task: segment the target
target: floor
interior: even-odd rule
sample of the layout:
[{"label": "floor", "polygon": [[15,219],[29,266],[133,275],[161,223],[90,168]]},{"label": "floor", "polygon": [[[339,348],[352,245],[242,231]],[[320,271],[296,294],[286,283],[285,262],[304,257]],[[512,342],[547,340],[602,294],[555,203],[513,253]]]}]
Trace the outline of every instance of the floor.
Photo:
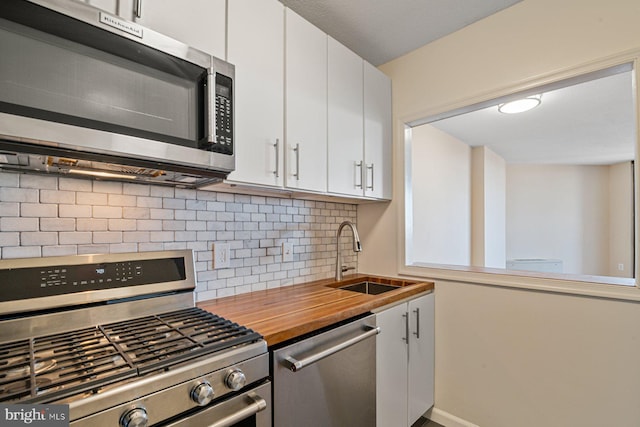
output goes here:
[{"label": "floor", "polygon": [[441,425],[436,423],[425,418],[422,417],[411,426],[413,427],[444,427]]}]

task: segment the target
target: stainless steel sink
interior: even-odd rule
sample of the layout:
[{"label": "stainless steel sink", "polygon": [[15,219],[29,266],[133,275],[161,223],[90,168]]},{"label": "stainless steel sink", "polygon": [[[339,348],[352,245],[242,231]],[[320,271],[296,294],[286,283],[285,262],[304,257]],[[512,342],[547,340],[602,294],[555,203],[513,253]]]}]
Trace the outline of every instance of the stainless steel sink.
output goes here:
[{"label": "stainless steel sink", "polygon": [[376,295],[380,294],[400,288],[400,286],[396,286],[392,285],[376,283],[374,282],[364,281],[358,283],[342,286],[338,288],[340,289],[362,293],[367,294]]}]

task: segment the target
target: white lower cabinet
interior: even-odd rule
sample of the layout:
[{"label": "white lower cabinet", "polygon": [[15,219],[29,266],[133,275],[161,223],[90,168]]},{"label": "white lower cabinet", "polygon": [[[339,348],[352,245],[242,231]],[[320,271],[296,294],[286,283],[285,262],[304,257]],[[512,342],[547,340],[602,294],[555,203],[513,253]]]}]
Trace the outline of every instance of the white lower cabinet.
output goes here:
[{"label": "white lower cabinet", "polygon": [[434,292],[395,306],[376,314],[376,323],[382,330],[377,337],[376,350],[376,409],[377,427],[399,427],[410,426],[434,404],[434,305],[435,299]]}]

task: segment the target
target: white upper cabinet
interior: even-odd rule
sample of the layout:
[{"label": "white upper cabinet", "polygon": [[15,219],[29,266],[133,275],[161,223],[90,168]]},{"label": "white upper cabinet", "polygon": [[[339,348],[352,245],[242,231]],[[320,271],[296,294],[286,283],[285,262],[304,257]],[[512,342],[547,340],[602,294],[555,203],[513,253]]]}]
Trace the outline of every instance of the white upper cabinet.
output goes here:
[{"label": "white upper cabinet", "polygon": [[[133,6],[134,21],[153,30],[178,40],[190,46],[208,53],[221,59],[225,59],[226,25],[226,10],[225,0],[135,0]],[[126,9],[120,6],[121,16],[131,19],[124,15]]]},{"label": "white upper cabinet", "polygon": [[363,196],[364,162],[363,137],[364,133],[363,124],[363,59],[329,36],[328,41],[328,192],[357,196]]},{"label": "white upper cabinet", "polygon": [[226,57],[225,47],[226,39],[226,0],[81,0],[86,3],[127,20],[132,21],[198,49],[222,59]]},{"label": "white upper cabinet", "polygon": [[289,188],[319,192],[327,192],[327,35],[291,10],[286,8],[285,17],[285,90],[286,146],[285,153],[286,165],[285,186]]},{"label": "white upper cabinet", "polygon": [[134,16],[135,0],[83,0],[83,2],[95,7],[101,9],[114,15],[117,15],[132,22]]},{"label": "white upper cabinet", "polygon": [[284,6],[277,0],[233,0],[228,3],[228,61],[235,65],[236,80],[235,109],[236,170],[229,175],[228,181],[283,187],[284,183],[284,161],[283,157],[284,137]]},{"label": "white upper cabinet", "polygon": [[370,64],[365,61],[364,66],[364,180],[365,196],[388,200],[392,199],[392,162],[391,81],[386,75]]}]

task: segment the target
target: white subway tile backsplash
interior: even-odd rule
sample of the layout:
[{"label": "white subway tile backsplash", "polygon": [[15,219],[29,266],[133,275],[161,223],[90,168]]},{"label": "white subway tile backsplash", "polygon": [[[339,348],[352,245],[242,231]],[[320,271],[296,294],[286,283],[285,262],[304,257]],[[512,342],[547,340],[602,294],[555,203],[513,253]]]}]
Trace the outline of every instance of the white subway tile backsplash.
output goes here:
[{"label": "white subway tile backsplash", "polygon": [[104,193],[91,193],[78,192],[76,195],[76,203],[80,205],[105,206],[109,198],[108,194]]},{"label": "white subway tile backsplash", "polygon": [[18,232],[0,232],[0,247],[11,246],[19,246],[20,244],[20,233]]},{"label": "white subway tile backsplash", "polygon": [[123,207],[123,218],[128,219],[150,219],[150,209],[141,207]]},{"label": "white subway tile backsplash", "polygon": [[6,259],[17,258],[27,258],[40,257],[42,252],[42,246],[19,246],[17,247],[6,247],[2,248],[2,257]]},{"label": "white subway tile backsplash", "polygon": [[73,245],[65,245],[63,246],[42,246],[42,256],[46,257],[55,256],[60,256],[77,255],[77,247]]},{"label": "white subway tile backsplash", "polygon": [[54,204],[34,203],[20,203],[20,216],[25,217],[56,217],[58,214],[58,205]]},{"label": "white subway tile backsplash", "polygon": [[[356,205],[224,193],[134,184],[0,173],[0,258],[52,256],[82,254],[190,249],[194,251],[198,283],[197,298],[201,300],[256,290],[267,289],[331,277],[335,267],[335,234],[338,224],[344,220],[356,221]],[[230,269],[213,269],[212,245],[217,242],[228,242],[231,250]],[[357,257],[350,249],[350,243],[347,235],[342,243],[345,264],[356,266]],[[294,244],[294,262],[282,262],[282,242]]]},{"label": "white subway tile backsplash", "polygon": [[150,186],[137,184],[123,183],[123,194],[129,195],[142,196],[149,196],[150,192]]},{"label": "white subway tile backsplash", "polygon": [[79,245],[78,248],[78,254],[93,254],[110,253],[110,249],[109,245]]},{"label": "white subway tile backsplash", "polygon": [[53,176],[41,175],[29,175],[25,174],[20,176],[20,188],[46,189],[57,189],[58,185],[57,178]]},{"label": "white subway tile backsplash", "polygon": [[106,231],[108,228],[108,219],[95,219],[91,218],[89,219],[81,218],[76,219],[76,227],[77,231]]},{"label": "white subway tile backsplash", "polygon": [[0,172],[0,182],[2,185],[2,187],[19,187],[19,180],[20,176],[19,174],[4,172]]},{"label": "white subway tile backsplash", "polygon": [[134,219],[108,219],[108,230],[113,231],[135,231],[137,228],[137,221]]},{"label": "white subway tile backsplash", "polygon": [[108,206],[112,206],[133,207],[136,206],[137,201],[137,197],[130,195],[112,194],[108,194]]},{"label": "white subway tile backsplash", "polygon": [[105,244],[122,243],[123,239],[122,232],[112,231],[106,232],[93,232],[93,242],[91,243],[98,244]]},{"label": "white subway tile backsplash", "polygon": [[92,239],[93,233],[85,231],[77,231],[73,232],[59,232],[59,241],[60,245],[69,245],[92,244]]},{"label": "white subway tile backsplash", "polygon": [[84,192],[92,192],[92,181],[88,180],[68,178],[59,177],[58,180],[58,188],[61,190],[75,191]]},{"label": "white subway tile backsplash", "polygon": [[23,246],[53,245],[58,245],[58,233],[54,232],[21,232],[20,235],[20,245]]},{"label": "white subway tile backsplash", "polygon": [[92,191],[96,193],[109,193],[110,195],[117,194],[122,194],[123,190],[123,183],[119,182],[111,181],[93,181]]},{"label": "white subway tile backsplash", "polygon": [[0,187],[0,202],[18,202],[35,203],[39,202],[39,191],[36,189],[23,188],[5,187]]},{"label": "white subway tile backsplash", "polygon": [[90,218],[92,215],[92,207],[89,205],[79,205],[63,204],[59,204],[58,207],[58,212],[60,217],[86,218]]},{"label": "white subway tile backsplash", "polygon": [[[44,203],[71,204],[76,204],[76,193],[72,191],[58,190],[39,190],[39,203]],[[38,190],[32,190],[37,192]],[[38,200],[32,201],[37,202]]]},{"label": "white subway tile backsplash", "polygon": [[158,197],[137,197],[137,205],[138,207],[147,208],[161,208],[162,206],[162,198]]},{"label": "white subway tile backsplash", "polygon": [[16,202],[8,202],[0,201],[0,217],[14,216],[16,217],[20,216],[20,203]]},{"label": "white subway tile backsplash", "polygon": [[74,231],[76,228],[76,220],[72,218],[40,218],[40,231]]},{"label": "white subway tile backsplash", "polygon": [[2,217],[0,220],[0,231],[4,232],[7,231],[39,231],[39,219],[37,218],[6,217]]}]

